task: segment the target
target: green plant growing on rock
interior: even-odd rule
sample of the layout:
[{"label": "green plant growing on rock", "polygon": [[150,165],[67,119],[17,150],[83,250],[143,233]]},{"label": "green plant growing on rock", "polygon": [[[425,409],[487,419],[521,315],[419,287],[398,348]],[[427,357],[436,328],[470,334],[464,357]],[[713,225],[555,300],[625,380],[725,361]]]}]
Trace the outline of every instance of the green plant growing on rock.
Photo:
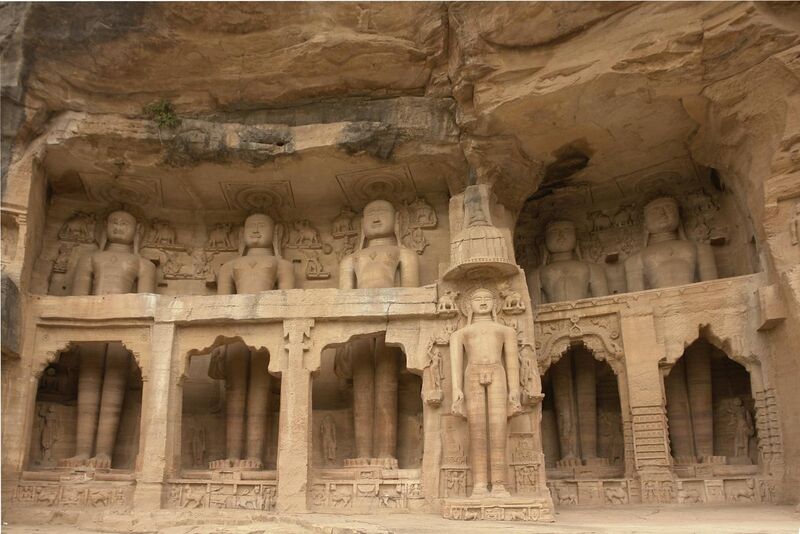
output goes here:
[{"label": "green plant growing on rock", "polygon": [[170,101],[164,99],[150,104],[143,108],[143,112],[147,117],[155,122],[159,129],[171,129],[176,127],[181,124],[181,120],[176,114],[173,106]]}]

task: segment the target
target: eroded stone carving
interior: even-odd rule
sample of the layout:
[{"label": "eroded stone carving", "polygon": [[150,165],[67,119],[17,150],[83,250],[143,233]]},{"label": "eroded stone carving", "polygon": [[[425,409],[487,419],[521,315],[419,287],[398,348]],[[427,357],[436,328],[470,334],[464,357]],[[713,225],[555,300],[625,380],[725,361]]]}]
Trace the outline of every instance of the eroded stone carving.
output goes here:
[{"label": "eroded stone carving", "polygon": [[647,204],[644,209],[645,245],[643,249],[626,260],[625,267],[628,291],[640,291],[646,289],[669,287],[718,278],[713,252],[708,245],[695,243],[686,239],[681,224],[678,204],[672,197],[662,197]]},{"label": "eroded stone carving", "polygon": [[95,242],[95,228],[97,220],[95,214],[78,211],[65,222],[58,234],[58,238],[63,241],[91,244]]}]

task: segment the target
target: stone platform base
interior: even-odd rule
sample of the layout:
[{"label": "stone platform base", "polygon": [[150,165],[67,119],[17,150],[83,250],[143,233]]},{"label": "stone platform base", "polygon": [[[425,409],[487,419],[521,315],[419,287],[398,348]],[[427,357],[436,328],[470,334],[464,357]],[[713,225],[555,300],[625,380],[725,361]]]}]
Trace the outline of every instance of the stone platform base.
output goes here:
[{"label": "stone platform base", "polygon": [[354,458],[350,459],[344,459],[344,467],[379,467],[385,469],[398,469],[398,460],[394,458]]},{"label": "stone platform base", "polygon": [[547,499],[531,497],[512,497],[499,499],[488,498],[480,499],[447,499],[443,501],[441,511],[443,518],[455,520],[529,521],[554,522],[552,503]]}]

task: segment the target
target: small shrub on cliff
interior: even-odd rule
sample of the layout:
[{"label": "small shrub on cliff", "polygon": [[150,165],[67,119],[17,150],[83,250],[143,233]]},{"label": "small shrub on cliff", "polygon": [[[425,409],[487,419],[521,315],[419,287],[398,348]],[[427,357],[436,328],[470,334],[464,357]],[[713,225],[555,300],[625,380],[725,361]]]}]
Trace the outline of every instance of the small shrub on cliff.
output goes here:
[{"label": "small shrub on cliff", "polygon": [[169,129],[177,127],[182,122],[176,114],[172,103],[167,100],[163,99],[159,101],[149,104],[143,108],[143,112],[147,117],[155,122],[159,129]]}]

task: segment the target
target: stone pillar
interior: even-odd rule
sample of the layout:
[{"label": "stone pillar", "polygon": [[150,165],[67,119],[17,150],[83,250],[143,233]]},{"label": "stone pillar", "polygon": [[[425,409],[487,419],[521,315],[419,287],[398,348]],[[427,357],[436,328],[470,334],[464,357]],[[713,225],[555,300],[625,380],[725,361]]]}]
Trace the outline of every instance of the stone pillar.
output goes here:
[{"label": "stone pillar", "polygon": [[226,365],[225,384],[226,406],[226,459],[242,460],[242,446],[244,438],[245,409],[246,405],[248,381],[248,373],[250,350],[243,342],[235,342],[226,346]]},{"label": "stone pillar", "polygon": [[668,420],[671,450],[673,458],[679,463],[685,463],[697,461],[694,446],[694,440],[688,394],[686,386],[685,361],[682,357],[675,364],[665,378],[666,405]]},{"label": "stone pillar", "polygon": [[104,359],[108,344],[102,343],[89,343],[81,346],[79,357],[79,366],[77,412],[77,425],[75,457],[85,460],[94,454],[95,437],[98,426],[98,420],[104,371]]},{"label": "stone pillar", "polygon": [[375,376],[375,418],[375,429],[373,437],[373,454],[378,458],[397,458],[398,398],[399,349],[385,346],[383,339],[379,339],[376,355]]},{"label": "stone pillar", "polygon": [[695,451],[700,460],[714,455],[713,438],[713,423],[712,390],[710,355],[710,345],[697,343],[687,348],[683,356],[686,360],[686,381],[691,414],[692,429],[694,437]]},{"label": "stone pillar", "polygon": [[[142,369],[143,390],[142,395],[142,415],[139,452],[137,460],[137,483],[134,495],[134,506],[137,510],[160,509],[163,484],[167,476],[167,457],[170,450],[168,436],[171,394],[173,390],[171,378],[175,329],[174,323],[157,323],[152,327],[151,338],[151,353],[146,365]],[[147,424],[142,424],[145,419]]]},{"label": "stone pillar", "polygon": [[359,338],[351,341],[350,349],[352,356],[353,389],[354,437],[356,458],[373,458],[373,440],[375,428],[374,416],[376,407],[375,402],[375,338]]},{"label": "stone pillar", "polygon": [[644,503],[675,502],[674,478],[671,471],[671,463],[669,455],[667,423],[663,396],[662,379],[658,365],[664,354],[664,347],[657,341],[653,315],[621,316],[620,324],[625,354],[626,375],[633,378],[629,381],[628,395],[630,400],[633,432],[633,448],[635,455],[635,469],[642,485],[642,499]]},{"label": "stone pillar", "polygon": [[[307,489],[309,482],[309,471],[311,464],[312,437],[311,416],[311,370],[305,366],[305,352],[311,349],[311,344],[306,341],[314,324],[314,319],[289,319],[284,322],[285,349],[286,354],[281,363],[281,378],[282,382],[279,423],[279,439],[277,463],[278,479],[276,510],[280,512],[301,512],[307,510]],[[318,355],[312,360],[319,362]]]},{"label": "stone pillar", "polygon": [[581,456],[584,461],[591,461],[597,457],[597,405],[596,362],[592,354],[585,350],[577,350],[572,353],[575,365],[576,394]]},{"label": "stone pillar", "polygon": [[566,355],[552,367],[552,378],[554,397],[554,404],[559,437],[560,453],[560,461],[566,460],[575,462],[579,457],[578,450],[577,422],[575,415],[571,355]]}]

